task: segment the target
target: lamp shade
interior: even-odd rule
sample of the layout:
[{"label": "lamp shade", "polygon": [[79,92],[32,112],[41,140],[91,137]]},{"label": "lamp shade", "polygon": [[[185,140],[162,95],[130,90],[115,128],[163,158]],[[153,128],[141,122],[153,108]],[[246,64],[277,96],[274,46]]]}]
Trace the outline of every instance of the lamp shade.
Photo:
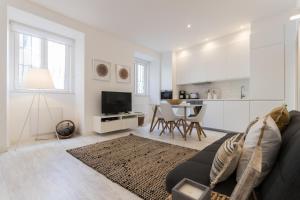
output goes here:
[{"label": "lamp shade", "polygon": [[24,78],[23,86],[27,89],[55,89],[52,78],[48,69],[42,68],[31,68],[26,74]]}]

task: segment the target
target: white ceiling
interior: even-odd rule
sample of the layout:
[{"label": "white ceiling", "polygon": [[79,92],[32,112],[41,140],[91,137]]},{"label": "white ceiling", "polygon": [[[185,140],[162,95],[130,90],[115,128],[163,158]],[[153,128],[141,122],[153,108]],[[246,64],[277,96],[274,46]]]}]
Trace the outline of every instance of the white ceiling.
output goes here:
[{"label": "white ceiling", "polygon": [[[291,9],[296,6],[296,0],[31,0],[50,9],[76,19],[90,25],[143,45],[161,52],[167,51],[196,44],[201,42],[207,38],[212,38],[232,32],[238,29],[241,25],[248,24],[257,19]],[[186,28],[187,24],[192,24],[190,31]]]}]

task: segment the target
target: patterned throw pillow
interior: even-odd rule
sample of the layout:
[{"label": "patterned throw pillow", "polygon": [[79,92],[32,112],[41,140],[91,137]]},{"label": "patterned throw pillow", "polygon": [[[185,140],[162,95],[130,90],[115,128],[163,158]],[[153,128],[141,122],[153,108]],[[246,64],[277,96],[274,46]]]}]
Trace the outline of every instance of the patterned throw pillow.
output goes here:
[{"label": "patterned throw pillow", "polygon": [[237,166],[242,152],[242,148],[244,140],[242,134],[238,134],[226,140],[221,146],[218,150],[215,156],[211,169],[210,173],[211,187],[212,189],[218,183],[223,181],[227,179],[235,170]]},{"label": "patterned throw pillow", "polygon": [[271,170],[274,162],[275,162],[277,155],[281,145],[281,136],[280,131],[273,119],[269,116],[259,119],[250,129],[246,136],[243,148],[243,152],[240,159],[237,170],[237,182],[240,180],[244,172],[247,167],[252,155],[255,150],[258,141],[261,139],[262,159],[262,169],[260,175],[255,183],[255,187],[259,185]]}]

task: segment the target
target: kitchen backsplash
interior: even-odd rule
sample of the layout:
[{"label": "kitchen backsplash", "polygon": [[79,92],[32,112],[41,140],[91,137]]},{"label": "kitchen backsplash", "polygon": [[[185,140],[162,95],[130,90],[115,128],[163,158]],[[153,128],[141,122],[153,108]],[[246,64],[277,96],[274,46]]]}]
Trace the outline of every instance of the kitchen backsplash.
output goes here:
[{"label": "kitchen backsplash", "polygon": [[219,99],[240,99],[241,97],[241,87],[243,86],[245,87],[244,92],[245,96],[246,95],[245,99],[249,97],[249,80],[247,79],[243,79],[241,80],[237,80],[221,81],[208,83],[198,84],[194,84],[178,86],[179,91],[180,90],[184,90],[188,93],[199,93],[200,97],[201,98],[206,99],[208,90],[215,90]]}]

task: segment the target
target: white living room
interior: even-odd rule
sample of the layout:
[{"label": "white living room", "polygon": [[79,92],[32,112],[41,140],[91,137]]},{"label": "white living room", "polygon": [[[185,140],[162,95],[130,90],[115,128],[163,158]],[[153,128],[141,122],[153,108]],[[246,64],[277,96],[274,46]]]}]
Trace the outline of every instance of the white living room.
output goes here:
[{"label": "white living room", "polygon": [[300,150],[300,129],[299,40],[300,0],[233,0],[222,2],[215,0],[164,0],[86,0],[0,0],[0,184],[0,200],[88,199],[127,200],[137,199],[154,200],[277,200],[300,199],[300,162],[298,154]]}]

